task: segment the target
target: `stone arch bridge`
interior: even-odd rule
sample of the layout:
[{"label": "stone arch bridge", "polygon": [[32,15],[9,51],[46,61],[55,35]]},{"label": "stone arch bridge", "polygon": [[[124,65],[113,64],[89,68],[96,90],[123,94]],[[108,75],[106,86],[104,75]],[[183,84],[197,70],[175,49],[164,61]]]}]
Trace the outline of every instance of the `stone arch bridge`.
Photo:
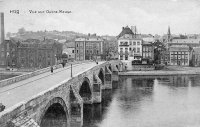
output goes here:
[{"label": "stone arch bridge", "polygon": [[82,126],[83,120],[83,104],[101,103],[102,93],[102,89],[112,89],[112,80],[118,80],[118,71],[122,71],[124,67],[120,61],[110,61],[108,62],[104,62],[93,67],[84,72],[76,74],[72,77],[60,82],[59,84],[55,84],[55,86],[47,90],[40,93],[31,99],[25,102],[22,102],[12,107],[7,109],[0,113],[0,127],[18,127],[22,126],[27,127],[29,126],[42,127],[47,124],[49,119],[53,119],[62,118],[61,120],[66,122],[68,127],[77,126]]}]

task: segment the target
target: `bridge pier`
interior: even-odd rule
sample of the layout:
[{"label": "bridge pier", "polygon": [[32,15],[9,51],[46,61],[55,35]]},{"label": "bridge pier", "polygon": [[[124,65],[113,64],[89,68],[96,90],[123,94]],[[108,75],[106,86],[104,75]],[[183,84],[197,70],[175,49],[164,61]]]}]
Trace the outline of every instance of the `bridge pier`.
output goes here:
[{"label": "bridge pier", "polygon": [[93,75],[93,91],[92,96],[93,94],[93,103],[101,103],[102,99],[102,96],[101,98],[102,94],[101,89],[102,84],[101,81],[97,75]]},{"label": "bridge pier", "polygon": [[112,89],[112,73],[106,65],[105,67],[105,80],[104,89]]},{"label": "bridge pier", "polygon": [[113,66],[112,79],[114,81],[118,81],[119,80],[118,71],[119,71],[116,66]]},{"label": "bridge pier", "polygon": [[70,127],[82,127],[83,123],[83,100],[78,100],[82,98],[81,97],[77,98],[77,96],[76,98],[72,88],[70,86]]}]

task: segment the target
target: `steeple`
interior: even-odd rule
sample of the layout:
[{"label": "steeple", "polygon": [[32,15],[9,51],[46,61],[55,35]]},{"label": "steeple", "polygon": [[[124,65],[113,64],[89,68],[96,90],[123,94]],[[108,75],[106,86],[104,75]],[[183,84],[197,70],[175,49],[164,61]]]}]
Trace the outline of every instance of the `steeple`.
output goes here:
[{"label": "steeple", "polygon": [[168,26],[167,39],[168,43],[170,41],[171,37],[171,35],[170,26]]}]

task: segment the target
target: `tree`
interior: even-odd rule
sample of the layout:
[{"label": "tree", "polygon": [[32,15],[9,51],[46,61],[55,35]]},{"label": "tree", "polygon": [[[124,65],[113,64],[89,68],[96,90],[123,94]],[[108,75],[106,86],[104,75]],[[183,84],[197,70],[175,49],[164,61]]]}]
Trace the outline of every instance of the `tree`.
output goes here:
[{"label": "tree", "polygon": [[10,38],[11,34],[10,32],[7,32],[6,37],[9,38]]},{"label": "tree", "polygon": [[20,34],[24,34],[26,31],[23,27],[19,29],[18,30],[19,35]]}]

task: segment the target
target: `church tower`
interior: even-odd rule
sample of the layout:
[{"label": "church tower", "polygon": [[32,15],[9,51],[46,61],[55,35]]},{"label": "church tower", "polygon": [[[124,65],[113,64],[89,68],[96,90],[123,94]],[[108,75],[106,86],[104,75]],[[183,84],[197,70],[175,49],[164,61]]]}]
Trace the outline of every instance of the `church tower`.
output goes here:
[{"label": "church tower", "polygon": [[171,33],[169,25],[168,27],[167,38],[167,42],[170,42],[171,38]]}]

